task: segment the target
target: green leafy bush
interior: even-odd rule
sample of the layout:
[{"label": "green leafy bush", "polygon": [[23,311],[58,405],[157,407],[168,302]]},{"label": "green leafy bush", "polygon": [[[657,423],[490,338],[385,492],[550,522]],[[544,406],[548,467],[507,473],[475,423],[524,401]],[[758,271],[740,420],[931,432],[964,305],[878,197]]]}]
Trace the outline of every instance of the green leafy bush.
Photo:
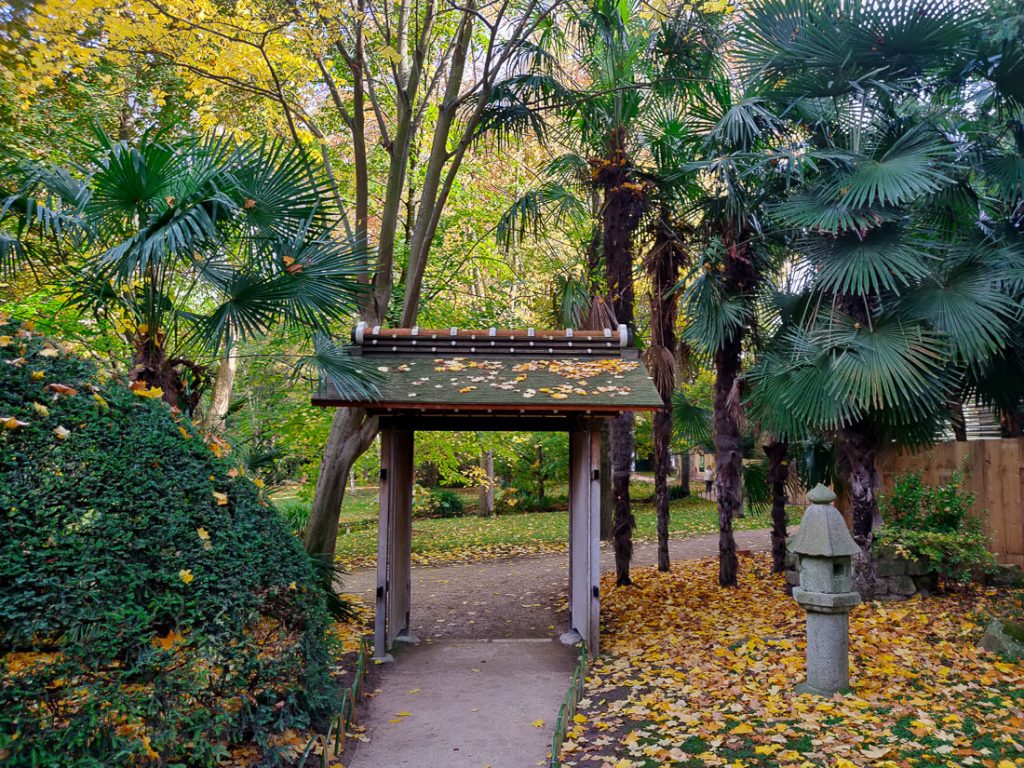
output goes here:
[{"label": "green leafy bush", "polygon": [[565,483],[568,477],[569,455],[568,434],[558,432],[529,434],[529,440],[517,440],[512,443],[513,452],[507,455],[495,455],[495,474],[504,479],[506,486],[516,488],[522,500],[519,511],[529,508],[546,509],[547,505],[542,501],[551,494],[551,484]]},{"label": "green leafy bush", "polygon": [[330,676],[329,616],[317,569],[256,486],[210,449],[193,427],[148,391],[134,392],[119,383],[97,384],[91,365],[0,317],[0,559],[0,763],[7,766],[214,765],[237,742],[260,745],[264,764],[274,764],[284,729],[320,725],[340,704]]},{"label": "green leafy bush", "polygon": [[459,494],[451,490],[434,488],[428,489],[417,485],[414,490],[413,513],[415,517],[453,518],[462,516],[466,513],[464,501]]},{"label": "green leafy bush", "polygon": [[892,493],[881,497],[880,508],[884,523],[876,542],[878,547],[889,547],[909,557],[926,560],[942,577],[964,583],[993,564],[994,560],[987,548],[988,542],[979,517],[973,513],[975,496],[962,488],[962,473],[954,472],[949,484],[936,486],[926,485],[917,473],[896,477]]}]

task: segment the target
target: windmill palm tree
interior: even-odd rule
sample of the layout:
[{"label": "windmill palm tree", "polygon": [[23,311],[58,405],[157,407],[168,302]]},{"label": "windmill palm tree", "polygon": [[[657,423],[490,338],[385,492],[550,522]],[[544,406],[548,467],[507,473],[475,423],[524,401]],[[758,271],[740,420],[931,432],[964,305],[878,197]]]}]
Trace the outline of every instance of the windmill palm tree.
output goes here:
[{"label": "windmill palm tree", "polygon": [[743,443],[742,424],[742,375],[744,348],[757,326],[756,307],[779,263],[779,251],[766,229],[767,209],[785,187],[794,168],[783,123],[757,95],[742,92],[733,73],[721,69],[703,87],[691,113],[694,134],[701,138],[695,159],[686,170],[697,175],[701,186],[692,203],[692,214],[698,222],[693,240],[701,253],[681,285],[685,319],[684,338],[711,361],[715,372],[713,418],[719,535],[719,585],[736,586],[738,565],[732,521],[742,510]]},{"label": "windmill palm tree", "polygon": [[[1019,3],[999,1],[991,4],[989,14],[982,19],[973,74],[962,87],[948,91],[946,103],[966,98],[973,109],[961,111],[960,129],[974,151],[964,154],[970,161],[970,195],[960,195],[964,215],[953,221],[969,228],[975,239],[992,239],[1019,259],[1024,250],[1024,85],[1024,8]],[[997,413],[1005,437],[1024,437],[1024,315],[1018,314],[998,354],[981,364],[968,369],[963,394]],[[1011,298],[1019,306],[1024,306],[1024,293],[1019,286],[1011,286]]]},{"label": "windmill palm tree", "polygon": [[169,404],[193,411],[206,381],[203,359],[230,356],[240,340],[256,338],[276,328],[292,328],[314,343],[315,351],[301,360],[318,367],[344,389],[362,388],[361,378],[328,339],[332,324],[352,315],[359,297],[357,252],[334,236],[334,216],[325,203],[324,188],[299,152],[276,143],[239,144],[224,136],[171,142],[149,134],[134,145],[100,135],[85,167],[68,170],[21,160],[6,169],[5,180],[10,193],[0,204],[0,269],[13,272],[28,263],[48,265],[58,282],[69,287],[69,301],[87,311],[104,314],[121,327],[132,352],[131,382],[159,393]]},{"label": "windmill palm tree", "polygon": [[850,495],[854,537],[862,548],[855,573],[859,589],[870,593],[873,582],[871,546],[878,524],[876,453],[885,444],[925,442],[934,438],[966,370],[981,365],[999,350],[1020,307],[1011,294],[1019,258],[989,234],[960,157],[967,148],[948,110],[941,109],[937,95],[969,70],[978,17],[974,7],[928,0],[904,4],[879,4],[864,0],[763,0],[750,9],[742,34],[742,59],[748,73],[763,85],[763,95],[784,110],[804,139],[805,182],[774,210],[794,236],[791,244],[806,295],[804,317],[780,334],[756,379],[763,396],[794,421],[792,429],[824,430],[835,435],[840,468]]},{"label": "windmill palm tree", "polygon": [[[691,77],[689,57],[695,44],[692,40],[674,33],[685,20],[680,16],[656,19],[641,11],[639,4],[595,0],[574,16],[567,36],[576,44],[569,66],[518,79],[514,100],[550,108],[556,119],[555,137],[568,150],[542,169],[542,184],[522,196],[503,217],[497,235],[507,244],[530,233],[569,221],[575,224],[590,218],[593,232],[587,245],[591,305],[616,323],[634,324],[636,250],[657,193],[659,170],[651,140],[652,122],[669,114],[663,106],[673,100],[672,92]],[[629,484],[634,446],[632,414],[623,414],[610,423],[614,538],[618,584],[628,584],[634,520],[630,507]]]}]

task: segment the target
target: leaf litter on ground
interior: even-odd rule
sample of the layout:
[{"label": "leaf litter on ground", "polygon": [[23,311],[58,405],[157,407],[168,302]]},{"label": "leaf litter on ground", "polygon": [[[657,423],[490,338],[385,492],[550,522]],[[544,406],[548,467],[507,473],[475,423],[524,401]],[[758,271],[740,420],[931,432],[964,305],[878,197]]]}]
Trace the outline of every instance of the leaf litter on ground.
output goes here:
[{"label": "leaf litter on ground", "polygon": [[770,573],[770,559],[761,555],[742,558],[740,587],[728,590],[717,586],[717,561],[712,559],[676,563],[666,575],[648,567],[634,571],[635,586],[617,588],[609,575],[602,582],[602,654],[590,669],[583,700],[561,753],[564,765],[579,768],[634,768],[710,766],[804,768],[874,766],[881,768],[978,766],[982,768],[1024,767],[1024,668],[976,648],[986,619],[1007,596],[988,589],[894,603],[870,602],[853,609],[850,622],[851,692],[828,699],[796,694],[793,689],[804,678],[805,614],[785,592],[782,579]]}]

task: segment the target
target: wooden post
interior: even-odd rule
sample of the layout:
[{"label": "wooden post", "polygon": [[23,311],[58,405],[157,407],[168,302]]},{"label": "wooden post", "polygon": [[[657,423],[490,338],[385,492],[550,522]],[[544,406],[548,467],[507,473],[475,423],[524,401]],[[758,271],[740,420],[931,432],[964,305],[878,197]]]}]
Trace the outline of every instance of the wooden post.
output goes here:
[{"label": "wooden post", "polygon": [[394,468],[391,492],[394,538],[392,561],[392,596],[389,619],[393,640],[412,644],[418,641],[410,633],[411,581],[412,496],[414,467],[414,432],[410,430],[396,430],[393,437],[394,453]]},{"label": "wooden post", "polygon": [[383,429],[381,433],[381,461],[378,528],[377,579],[374,643],[375,658],[382,661],[393,660],[389,652],[398,636],[408,639],[410,603],[412,483],[413,461],[413,432],[408,430]]},{"label": "wooden post", "polygon": [[589,652],[595,656],[599,650],[599,588],[600,560],[599,541],[601,505],[601,427],[589,427],[570,433],[570,605],[569,632],[562,636],[562,642],[585,641]]},{"label": "wooden post", "polygon": [[391,556],[392,526],[391,479],[393,467],[393,442],[394,430],[384,429],[380,433],[381,447],[381,460],[379,494],[377,566],[374,637],[374,659],[381,661],[389,661],[393,660],[388,652],[390,645],[387,622],[390,584],[389,579]]}]

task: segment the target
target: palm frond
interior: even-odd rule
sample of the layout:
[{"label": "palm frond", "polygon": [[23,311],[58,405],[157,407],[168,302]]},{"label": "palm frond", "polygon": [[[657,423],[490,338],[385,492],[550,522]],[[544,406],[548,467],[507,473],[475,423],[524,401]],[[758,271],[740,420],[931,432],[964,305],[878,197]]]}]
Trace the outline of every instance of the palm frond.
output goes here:
[{"label": "palm frond", "polygon": [[953,160],[953,146],[929,125],[916,125],[901,134],[874,157],[869,157],[857,162],[849,177],[836,177],[827,192],[838,204],[851,208],[896,206],[936,192],[953,182],[950,165]]},{"label": "palm frond", "polygon": [[849,231],[832,238],[819,237],[806,239],[797,244],[813,266],[816,289],[840,295],[878,295],[884,292],[898,293],[929,275],[929,262],[935,260],[924,245],[913,238],[906,228],[895,222],[888,222],[865,232]]},{"label": "palm frond", "polygon": [[672,394],[671,405],[673,430],[675,437],[690,446],[711,446],[713,441],[712,419],[710,411],[694,403],[680,390]]},{"label": "palm frond", "polygon": [[312,372],[322,389],[325,384],[329,384],[338,394],[347,399],[356,400],[373,399],[379,397],[379,386],[382,381],[381,374],[362,362],[360,358],[349,354],[331,338],[323,334],[315,334],[313,338],[313,353],[299,358],[294,368],[294,374],[298,376]]},{"label": "palm frond", "polygon": [[988,249],[982,253],[974,253],[956,263],[953,258],[947,258],[945,268],[900,300],[898,307],[900,314],[927,324],[941,333],[949,344],[954,360],[975,364],[998,352],[1012,335],[1011,324],[1021,315],[1021,306],[1003,288],[1014,279],[1016,270],[1011,267],[1005,275],[1000,273],[1000,263],[991,258],[992,252]]},{"label": "palm frond", "polygon": [[828,391],[838,400],[851,403],[864,410],[924,413],[942,407],[949,385],[945,368],[946,344],[941,335],[922,326],[906,323],[898,316],[890,315],[874,318],[869,328],[840,313],[829,313],[827,321],[818,325],[811,333],[812,339],[826,351],[830,359]]},{"label": "palm frond", "polygon": [[685,287],[679,303],[684,319],[683,338],[707,355],[713,355],[738,334],[752,320],[752,309],[745,296],[737,294],[731,294],[724,289],[718,269],[719,260],[716,256],[717,249],[714,245],[704,255],[701,261],[679,284]]},{"label": "palm frond", "polygon": [[495,235],[497,242],[507,248],[524,241],[529,237],[539,236],[545,225],[585,221],[589,214],[586,204],[570,189],[561,183],[547,182],[540,187],[528,191],[517,199],[501,217],[496,228]]},{"label": "palm frond", "polygon": [[573,276],[557,275],[555,279],[553,301],[553,305],[556,327],[563,328],[583,328],[591,302],[590,290],[587,282]]}]

